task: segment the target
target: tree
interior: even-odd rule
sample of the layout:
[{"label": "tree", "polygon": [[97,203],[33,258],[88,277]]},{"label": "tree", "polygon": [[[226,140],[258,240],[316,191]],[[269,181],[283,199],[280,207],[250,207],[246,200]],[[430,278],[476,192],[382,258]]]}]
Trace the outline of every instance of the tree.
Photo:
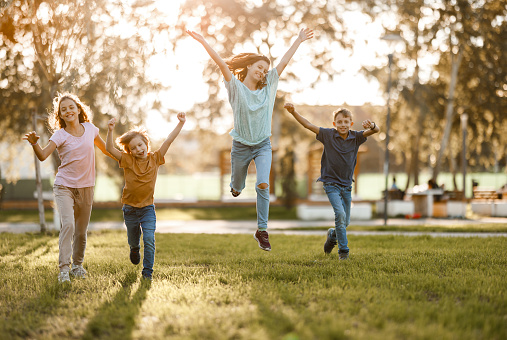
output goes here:
[{"label": "tree", "polygon": [[[507,79],[505,66],[500,62],[505,45],[505,20],[506,8],[495,1],[477,2],[466,0],[436,2],[414,1],[398,1],[394,2],[368,1],[363,4],[364,11],[380,20],[391,12],[390,20],[385,25],[386,31],[398,32],[407,40],[406,51],[398,54],[396,78],[401,99],[394,104],[393,129],[397,135],[393,142],[394,153],[406,152],[410,160],[407,172],[414,175],[416,184],[420,163],[432,167],[434,180],[438,175],[443,164],[452,168],[459,162],[459,150],[448,148],[448,141],[460,135],[459,116],[466,111],[472,115],[473,124],[469,129],[469,153],[470,165],[483,168],[489,167],[504,154],[506,142],[503,113],[506,109],[505,91],[503,87]],[[421,71],[420,60],[433,56],[437,62]],[[383,81],[384,74],[377,67],[365,71]]]},{"label": "tree", "polygon": [[[0,70],[2,77],[0,84],[0,128],[22,135],[32,128],[26,125],[30,109],[35,109],[41,114],[51,109],[52,100],[57,92],[71,91],[77,94],[94,112],[93,122],[100,128],[104,127],[111,115],[117,116],[122,124],[118,124],[118,134],[129,124],[141,122],[147,107],[154,104],[141,100],[146,94],[161,89],[160,85],[148,79],[145,73],[151,56],[157,54],[152,42],[165,24],[151,18],[147,14],[150,10],[155,18],[159,17],[153,1],[138,1],[128,5],[121,2],[111,2],[102,0],[54,1],[27,0],[12,2],[2,9],[0,20]],[[58,157],[53,158],[58,166]],[[52,133],[47,130],[38,133]]]}]

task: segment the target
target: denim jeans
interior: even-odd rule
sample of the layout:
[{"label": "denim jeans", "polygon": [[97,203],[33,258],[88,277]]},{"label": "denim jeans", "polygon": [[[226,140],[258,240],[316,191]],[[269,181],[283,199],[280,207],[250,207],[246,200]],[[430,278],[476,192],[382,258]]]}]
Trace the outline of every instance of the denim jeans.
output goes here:
[{"label": "denim jeans", "polygon": [[352,187],[343,187],[333,183],[324,183],[324,189],[333,208],[335,216],[335,240],[338,240],[339,253],[349,253],[348,242],[346,233],[346,229],[350,222],[351,194]]},{"label": "denim jeans", "polygon": [[[257,194],[256,209],[257,207],[257,222],[259,230],[266,230],[269,213],[269,181],[272,159],[272,152],[270,140],[271,139],[267,138],[258,144],[251,146],[245,145],[237,141],[233,141],[231,153],[231,180],[230,187],[236,191],[241,192],[245,187],[245,182],[249,165],[254,159],[257,174],[256,185],[255,189]],[[262,183],[266,183],[268,187],[264,189],[257,187]]]},{"label": "denim jeans", "polygon": [[155,240],[156,220],[155,207],[153,204],[145,207],[139,208],[124,204],[122,209],[126,227],[127,228],[128,242],[131,250],[140,250],[140,240],[141,232],[142,230],[144,247],[143,268],[142,272],[143,276],[151,277],[153,272],[153,268],[155,253]]}]

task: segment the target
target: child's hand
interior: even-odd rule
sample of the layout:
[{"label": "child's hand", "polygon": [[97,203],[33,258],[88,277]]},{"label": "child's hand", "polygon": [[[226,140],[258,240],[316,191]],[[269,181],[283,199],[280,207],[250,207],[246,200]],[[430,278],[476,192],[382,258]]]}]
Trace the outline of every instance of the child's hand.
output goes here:
[{"label": "child's hand", "polygon": [[205,42],[205,40],[203,36],[194,31],[187,30],[186,32],[193,38],[199,42],[199,43],[204,44]]},{"label": "child's hand", "polygon": [[37,143],[38,139],[40,138],[36,133],[35,131],[32,131],[24,135],[26,136],[21,139],[26,140],[30,143],[33,144]]},{"label": "child's hand", "polygon": [[116,121],[116,120],[117,119],[113,118],[109,120],[108,123],[108,127],[109,131],[113,131]]},{"label": "child's hand", "polygon": [[289,103],[285,103],[284,107],[288,112],[292,114],[293,112],[294,114],[295,109],[293,104],[288,102]]},{"label": "child's hand", "polygon": [[301,41],[302,42],[309,39],[313,38],[313,30],[312,30],[308,28],[304,29],[301,29],[300,33],[299,33],[298,37]]},{"label": "child's hand", "polygon": [[184,112],[179,112],[177,115],[178,120],[183,123],[187,122],[186,121],[186,116]]},{"label": "child's hand", "polygon": [[370,129],[374,127],[374,123],[373,122],[369,120],[366,120],[362,122],[362,125],[364,129]]}]

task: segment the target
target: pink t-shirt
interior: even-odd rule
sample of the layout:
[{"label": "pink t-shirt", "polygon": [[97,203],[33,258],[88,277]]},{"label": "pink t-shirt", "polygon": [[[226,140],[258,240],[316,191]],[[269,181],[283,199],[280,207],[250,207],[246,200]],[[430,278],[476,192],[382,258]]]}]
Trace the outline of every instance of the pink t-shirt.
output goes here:
[{"label": "pink t-shirt", "polygon": [[99,129],[90,122],[81,123],[86,130],[81,137],[76,137],[66,132],[63,128],[58,130],[51,136],[50,140],[56,144],[61,164],[58,169],[54,184],[74,188],[94,187],[95,183],[95,160],[94,139],[99,135]]}]

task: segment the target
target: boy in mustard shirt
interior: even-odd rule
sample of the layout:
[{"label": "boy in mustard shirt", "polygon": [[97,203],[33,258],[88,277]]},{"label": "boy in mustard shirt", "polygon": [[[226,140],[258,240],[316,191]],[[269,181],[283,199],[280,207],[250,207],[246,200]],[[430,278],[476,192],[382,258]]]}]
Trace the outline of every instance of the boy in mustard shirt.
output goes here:
[{"label": "boy in mustard shirt", "polygon": [[108,122],[108,130],[106,142],[106,149],[119,163],[120,168],[124,169],[125,184],[122,195],[123,211],[130,249],[130,261],[136,266],[140,261],[140,237],[143,233],[144,254],[142,275],[144,279],[151,280],[152,276],[155,252],[155,240],[156,218],[154,202],[154,190],[159,166],[165,163],[164,157],[170,145],[179,134],[186,120],[185,113],[179,112],[177,116],[179,123],[166,139],[158,150],[150,153],[150,143],[145,130],[137,128],[129,131],[116,139],[117,145],[121,148],[122,152],[114,147],[112,132],[116,122],[114,118]]}]

